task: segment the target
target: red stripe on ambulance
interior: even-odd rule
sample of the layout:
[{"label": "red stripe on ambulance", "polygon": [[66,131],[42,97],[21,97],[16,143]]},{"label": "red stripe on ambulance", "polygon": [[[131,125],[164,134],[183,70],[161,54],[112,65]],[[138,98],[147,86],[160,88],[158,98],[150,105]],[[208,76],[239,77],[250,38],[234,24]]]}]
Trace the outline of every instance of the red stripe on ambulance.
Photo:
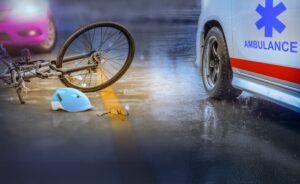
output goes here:
[{"label": "red stripe on ambulance", "polygon": [[231,58],[231,65],[232,67],[248,71],[267,76],[287,81],[294,83],[300,84],[300,69],[289,67],[271,64],[264,63],[253,61],[245,60],[243,59]]}]

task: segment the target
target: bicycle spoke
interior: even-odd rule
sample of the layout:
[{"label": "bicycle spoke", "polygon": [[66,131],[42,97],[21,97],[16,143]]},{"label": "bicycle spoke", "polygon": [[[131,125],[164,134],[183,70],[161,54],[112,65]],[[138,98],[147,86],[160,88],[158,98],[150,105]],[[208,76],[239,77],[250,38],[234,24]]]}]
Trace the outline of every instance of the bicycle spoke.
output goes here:
[{"label": "bicycle spoke", "polygon": [[110,49],[113,45],[114,47],[114,45],[122,36],[123,35],[119,33],[119,35],[117,39],[113,41],[113,44],[112,42]]},{"label": "bicycle spoke", "polygon": [[105,40],[101,46],[101,48],[98,48],[97,51],[101,50],[102,46],[104,46],[106,42],[110,40],[112,37],[113,36],[118,32],[115,32],[114,34],[110,36]]},{"label": "bicycle spoke", "polygon": [[117,71],[120,69],[116,67],[110,62],[107,62],[104,64],[108,63],[110,65]]},{"label": "bicycle spoke", "polygon": [[105,52],[112,51],[110,50],[115,49],[123,46],[129,44],[127,43],[122,43],[124,44],[119,44],[114,46],[114,47],[110,49],[106,49]]},{"label": "bicycle spoke", "polygon": [[92,41],[92,45],[94,45],[94,40],[96,29],[94,29],[93,32]]}]

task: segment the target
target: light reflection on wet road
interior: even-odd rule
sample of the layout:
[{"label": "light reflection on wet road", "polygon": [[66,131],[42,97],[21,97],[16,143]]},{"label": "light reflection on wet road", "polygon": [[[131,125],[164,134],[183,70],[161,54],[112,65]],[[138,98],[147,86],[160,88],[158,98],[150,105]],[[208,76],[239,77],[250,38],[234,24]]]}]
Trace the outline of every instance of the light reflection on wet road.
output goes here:
[{"label": "light reflection on wet road", "polygon": [[[246,95],[234,102],[222,102],[207,100],[198,70],[194,65],[196,24],[183,25],[165,24],[134,25],[128,24],[129,29],[133,32],[137,45],[137,53],[134,63],[126,75],[113,87],[122,104],[128,108],[130,113],[128,119],[129,125],[113,126],[109,117],[99,117],[95,114],[104,110],[103,102],[97,93],[89,94],[95,109],[86,113],[70,114],[50,111],[50,96],[56,88],[63,85],[53,80],[35,80],[27,86],[31,89],[27,95],[27,105],[23,106],[19,105],[14,92],[9,90],[2,90],[0,94],[0,156],[0,180],[9,183],[89,183],[138,183],[200,183],[300,183],[300,126],[299,115],[273,104]],[[137,181],[132,179],[133,173],[128,172],[128,168],[141,170],[136,173]],[[37,57],[55,57],[52,54]],[[130,159],[127,162],[121,157]]]}]

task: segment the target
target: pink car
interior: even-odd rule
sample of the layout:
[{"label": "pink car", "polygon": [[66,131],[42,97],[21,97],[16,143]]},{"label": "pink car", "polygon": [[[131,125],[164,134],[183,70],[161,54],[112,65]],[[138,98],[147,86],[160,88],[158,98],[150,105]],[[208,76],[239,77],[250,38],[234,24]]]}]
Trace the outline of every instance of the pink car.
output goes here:
[{"label": "pink car", "polygon": [[30,46],[41,52],[48,52],[52,50],[55,44],[56,40],[56,30],[55,25],[50,13],[48,3],[45,1],[35,0],[21,1],[14,0],[10,1],[1,1],[0,6],[0,43],[11,46]]}]

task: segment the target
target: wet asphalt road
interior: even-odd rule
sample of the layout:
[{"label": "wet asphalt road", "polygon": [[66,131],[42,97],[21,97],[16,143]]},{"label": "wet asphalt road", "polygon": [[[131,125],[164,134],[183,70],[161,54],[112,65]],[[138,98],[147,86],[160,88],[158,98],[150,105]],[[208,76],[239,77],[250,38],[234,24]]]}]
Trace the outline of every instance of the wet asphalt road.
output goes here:
[{"label": "wet asphalt road", "polygon": [[[26,96],[27,105],[20,105],[13,90],[0,90],[0,183],[11,184],[32,184],[37,183],[48,184],[85,183],[89,184],[108,183],[235,183],[300,183],[300,115],[270,103],[245,94],[236,101],[209,101],[202,85],[201,75],[195,65],[195,43],[196,23],[183,24],[165,23],[133,24],[124,22],[133,34],[136,41],[137,50],[134,62],[130,69],[122,79],[112,87],[121,103],[129,112],[129,116],[115,115],[99,116],[95,114],[105,112],[105,103],[114,103],[109,99],[103,99],[100,92],[88,94],[95,109],[87,112],[71,114],[63,112],[50,111],[50,95],[63,84],[56,80],[33,80],[28,86],[29,90]],[[57,50],[50,54],[34,57],[54,58]],[[60,33],[60,44],[67,33]]]}]

